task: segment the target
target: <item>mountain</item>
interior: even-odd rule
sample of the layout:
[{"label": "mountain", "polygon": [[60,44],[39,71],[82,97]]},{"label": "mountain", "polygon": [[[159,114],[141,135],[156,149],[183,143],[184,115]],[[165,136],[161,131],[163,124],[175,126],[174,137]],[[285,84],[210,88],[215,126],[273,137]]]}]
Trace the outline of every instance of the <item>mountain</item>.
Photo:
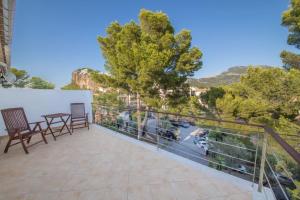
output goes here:
[{"label": "mountain", "polygon": [[[198,78],[189,78],[188,81],[189,84],[194,87],[205,88],[212,87],[216,87],[224,85],[228,85],[240,81],[240,77],[245,74],[246,74],[247,70],[250,67],[246,66],[236,66],[228,69],[227,71],[223,72],[220,74],[212,77],[202,78],[196,79]],[[269,67],[271,66],[260,65],[258,66],[253,66],[256,67]]]},{"label": "mountain", "polygon": [[72,72],[72,76],[71,83],[61,88],[63,89],[70,90],[83,89],[90,90],[94,92],[99,92],[97,91],[104,92],[108,89],[103,87],[102,86],[101,84],[94,81],[92,77],[92,73],[102,73],[98,71],[88,68],[81,68]]}]

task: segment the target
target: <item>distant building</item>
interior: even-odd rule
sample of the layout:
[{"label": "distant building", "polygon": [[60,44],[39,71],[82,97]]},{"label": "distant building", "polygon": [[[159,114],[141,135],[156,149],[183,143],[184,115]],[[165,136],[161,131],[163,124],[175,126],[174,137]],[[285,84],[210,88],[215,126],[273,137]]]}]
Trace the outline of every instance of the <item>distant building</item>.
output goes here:
[{"label": "distant building", "polygon": [[195,96],[200,97],[201,94],[206,92],[208,89],[209,88],[199,88],[191,86],[190,89],[190,96]]}]

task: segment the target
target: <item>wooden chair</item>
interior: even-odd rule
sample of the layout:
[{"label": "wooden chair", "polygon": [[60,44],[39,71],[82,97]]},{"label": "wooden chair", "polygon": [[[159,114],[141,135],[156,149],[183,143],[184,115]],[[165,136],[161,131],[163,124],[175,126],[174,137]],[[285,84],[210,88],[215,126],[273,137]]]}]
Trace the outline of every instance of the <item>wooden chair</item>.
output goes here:
[{"label": "wooden chair", "polygon": [[73,133],[74,129],[83,128],[87,127],[89,130],[88,113],[85,113],[85,107],[84,103],[71,103],[71,128]]},{"label": "wooden chair", "polygon": [[[47,141],[44,135],[43,129],[41,128],[41,124],[43,121],[28,123],[25,113],[23,108],[11,108],[2,110],[1,111],[9,138],[8,142],[5,148],[4,153],[7,153],[9,147],[17,144],[21,143],[24,150],[27,155],[29,153],[27,149],[29,147],[33,145],[43,141],[47,144]],[[26,140],[28,145],[29,144],[32,137],[32,136],[36,134],[41,134],[42,138],[42,140],[30,145],[25,146],[25,142]],[[10,143],[14,140],[18,140],[20,141],[13,144]],[[29,126],[32,125],[33,129]]]}]

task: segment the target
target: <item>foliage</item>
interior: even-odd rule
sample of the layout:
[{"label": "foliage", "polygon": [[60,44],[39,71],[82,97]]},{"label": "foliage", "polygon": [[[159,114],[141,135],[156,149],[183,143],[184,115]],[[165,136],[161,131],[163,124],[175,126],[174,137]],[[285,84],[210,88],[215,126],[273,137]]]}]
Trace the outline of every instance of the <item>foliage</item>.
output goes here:
[{"label": "foliage", "polygon": [[223,141],[223,134],[219,132],[221,131],[216,130],[218,131],[210,131],[209,135],[209,139],[212,139],[216,141]]},{"label": "foliage", "polygon": [[27,87],[25,88],[40,89],[54,89],[55,87],[55,85],[42,79],[39,77],[34,77],[30,78],[30,75],[25,70],[21,70],[12,67],[10,70],[16,77],[16,81],[14,83],[10,84],[6,84],[5,88],[6,87],[13,87],[22,88]]},{"label": "foliage", "polygon": [[12,67],[10,68],[10,72],[11,72],[16,76],[16,80],[15,82],[10,84],[11,83],[6,84],[5,87],[15,87],[22,88],[26,86],[27,83],[28,85],[29,78],[29,74],[24,70],[18,70],[17,68]]},{"label": "foliage", "polygon": [[84,89],[80,88],[80,86],[73,82],[71,83],[66,85],[60,88],[63,90],[82,90]]},{"label": "foliage", "polygon": [[252,123],[267,124],[272,127],[291,145],[295,148],[299,149],[297,141],[290,138],[294,138],[299,137],[300,126],[292,122],[298,114],[300,107],[300,71],[298,70],[292,69],[288,71],[278,68],[249,68],[247,74],[242,77],[240,83],[237,83],[224,87],[225,93],[224,97],[216,100],[216,107],[221,114],[222,118],[227,117],[230,119],[236,120],[237,119]]},{"label": "foliage", "polygon": [[216,154],[214,155],[213,156],[213,157],[212,161],[214,162],[209,162],[209,166],[218,170],[222,171],[224,169],[225,161],[224,157],[220,155],[213,153],[210,154]]},{"label": "foliage", "polygon": [[285,71],[278,68],[249,68],[246,75],[243,76],[240,83],[236,83],[229,86],[224,87],[226,93],[222,99],[218,99],[216,104],[219,111],[224,114],[249,121],[253,121],[263,123],[270,123],[270,119],[279,119],[281,115],[291,120],[292,120],[298,115],[298,111],[300,108],[300,72],[296,70]]},{"label": "foliage", "polygon": [[12,68],[14,67],[10,68],[10,70],[16,77],[16,79],[22,79],[26,77],[28,77],[28,73],[24,70],[19,70],[16,68]]},{"label": "foliage", "polygon": [[182,96],[177,98],[183,102],[170,105],[167,109],[168,112],[175,113],[179,113],[185,115],[192,115],[197,116],[201,115],[203,110],[204,110],[203,106],[200,103],[198,97],[195,96],[183,97]]},{"label": "foliage", "polygon": [[92,101],[96,104],[103,105],[112,108],[116,107],[121,109],[122,108],[125,106],[125,103],[119,99],[119,96],[117,92],[112,92],[114,91],[107,93],[105,93],[99,92],[95,94],[94,95],[94,101]]},{"label": "foliage", "polygon": [[174,95],[182,92],[186,90],[186,86],[185,82],[187,77],[193,75],[194,71],[200,69],[201,63],[200,59],[202,55],[201,51],[197,48],[191,46],[191,36],[190,31],[184,30],[177,34],[174,33],[174,29],[171,24],[167,15],[161,12],[153,12],[146,10],[141,10],[139,17],[139,24],[132,21],[122,26],[118,22],[114,22],[106,29],[107,37],[97,37],[103,54],[106,61],[106,68],[111,76],[101,76],[101,80],[105,80],[115,87],[126,89],[130,93],[139,94],[145,103],[154,104],[153,101],[159,101],[162,92],[165,100],[180,95]]},{"label": "foliage", "polygon": [[300,189],[299,191],[300,185],[300,181],[295,181],[296,187],[294,190],[288,189],[288,191],[291,197],[291,200],[299,200],[300,196]]},{"label": "foliage", "polygon": [[300,70],[300,55],[290,52],[286,51],[282,51],[280,55],[281,58],[284,65],[284,68],[288,70],[292,68],[294,68]]},{"label": "foliage", "polygon": [[288,44],[293,45],[300,49],[300,22],[300,0],[291,0],[291,4],[288,10],[285,11],[282,16],[282,25],[288,27],[289,32],[290,32],[288,36]]},{"label": "foliage", "polygon": [[29,80],[28,87],[29,87],[33,89],[54,89],[55,87],[56,86],[52,83],[46,81],[38,77],[33,77]]},{"label": "foliage", "polygon": [[218,98],[222,98],[224,96],[225,92],[223,88],[219,87],[211,87],[208,91],[204,93],[200,96],[203,103],[207,104],[210,108],[215,108],[216,106],[216,101]]},{"label": "foliage", "polygon": [[[289,8],[283,13],[282,18],[282,25],[287,27],[289,32],[288,39],[287,41],[289,45],[293,45],[297,48],[300,49],[300,0],[291,0],[291,3]],[[281,55],[280,55],[285,68],[288,69],[294,68],[300,70],[300,55],[290,52],[286,51],[282,51]]]}]

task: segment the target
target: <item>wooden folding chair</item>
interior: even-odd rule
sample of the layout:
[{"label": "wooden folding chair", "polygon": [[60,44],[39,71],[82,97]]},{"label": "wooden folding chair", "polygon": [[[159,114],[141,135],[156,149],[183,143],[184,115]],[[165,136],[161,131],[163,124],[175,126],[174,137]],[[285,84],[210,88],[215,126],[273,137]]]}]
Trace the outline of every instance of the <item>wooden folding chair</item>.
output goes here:
[{"label": "wooden folding chair", "polygon": [[86,126],[89,130],[88,113],[85,113],[85,107],[84,103],[71,103],[71,128],[73,133],[74,129],[81,128],[85,128]]},{"label": "wooden folding chair", "polygon": [[[47,144],[47,141],[44,135],[43,129],[41,128],[41,124],[43,121],[28,123],[25,113],[23,108],[11,108],[7,109],[1,110],[1,113],[3,117],[7,132],[8,132],[9,139],[5,148],[4,153],[7,153],[9,147],[17,144],[21,143],[24,150],[27,155],[29,153],[27,149],[29,147],[33,145],[43,141]],[[36,134],[41,134],[42,138],[42,140],[30,145],[25,146],[25,141],[29,144],[32,137],[32,136]],[[18,140],[20,141],[13,144],[10,143],[14,140]],[[33,124],[33,129],[29,126]]]}]

